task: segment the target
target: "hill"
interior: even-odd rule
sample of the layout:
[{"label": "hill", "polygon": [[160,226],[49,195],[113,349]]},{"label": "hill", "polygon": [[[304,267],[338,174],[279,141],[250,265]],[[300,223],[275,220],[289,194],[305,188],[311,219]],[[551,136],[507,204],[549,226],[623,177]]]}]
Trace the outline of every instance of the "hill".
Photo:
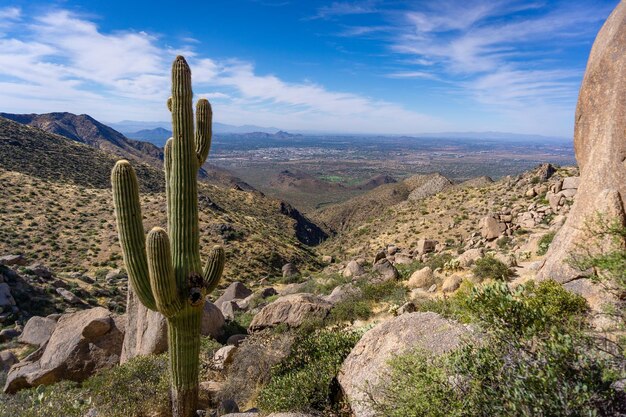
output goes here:
[{"label": "hill", "polygon": [[[45,180],[54,181],[93,188],[110,188],[110,171],[118,157],[59,135],[48,133],[38,128],[28,126],[0,117],[0,167],[5,170],[18,172]],[[161,173],[149,165],[138,163],[136,167],[143,191],[156,192],[164,188],[164,182]]]},{"label": "hill", "polygon": [[428,174],[426,175],[414,175],[400,182],[383,184],[364,194],[360,195],[338,204],[319,210],[314,216],[335,232],[343,232],[354,228],[375,217],[379,217],[391,207],[408,200],[417,201],[435,194],[453,185],[448,179],[438,174]]},{"label": "hill", "polygon": [[165,146],[165,144],[172,134],[171,130],[159,127],[151,129],[145,129],[132,133],[128,133],[128,137],[136,140],[149,142],[161,148]]}]

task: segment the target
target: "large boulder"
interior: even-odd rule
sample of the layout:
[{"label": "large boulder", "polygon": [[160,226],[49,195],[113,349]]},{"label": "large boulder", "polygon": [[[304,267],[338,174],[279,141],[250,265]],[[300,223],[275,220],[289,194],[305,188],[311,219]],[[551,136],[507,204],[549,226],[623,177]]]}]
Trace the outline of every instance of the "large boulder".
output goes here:
[{"label": "large boulder", "polygon": [[34,316],[27,322],[21,334],[18,339],[19,342],[33,345],[39,347],[48,342],[57,324],[55,320],[49,318]]},{"label": "large boulder", "polygon": [[625,223],[624,208],[626,201],[626,2],[622,1],[617,6],[600,31],[592,48],[578,100],[575,121],[574,144],[576,157],[580,171],[580,178],[576,197],[566,222],[556,235],[548,251],[545,264],[538,274],[538,279],[553,279],[563,284],[585,275],[568,265],[567,260],[572,252],[576,252],[581,242],[590,242],[585,222],[592,221],[597,212],[604,213],[607,218]]},{"label": "large boulder", "polygon": [[158,312],[147,309],[139,300],[133,290],[129,286],[127,298],[127,309],[126,313],[127,321],[127,325],[120,359],[122,364],[136,356],[141,355],[158,354],[167,351],[167,322],[164,316]]},{"label": "large boulder", "polygon": [[481,236],[488,240],[492,240],[498,238],[506,229],[505,223],[501,222],[492,215],[489,215],[482,218],[479,223],[479,226],[481,230]]},{"label": "large boulder", "polygon": [[243,300],[254,292],[249,289],[241,282],[232,282],[227,288],[224,292],[214,303],[217,307],[221,309],[222,304],[228,302],[236,300]]},{"label": "large boulder", "polygon": [[21,362],[13,366],[8,374],[4,391],[8,393],[13,393],[21,389],[41,385],[47,385],[62,380],[82,381],[92,375],[98,370],[114,366],[119,363],[123,340],[125,323],[123,318],[115,315],[102,307],[97,307],[91,309],[69,314],[65,314],[59,318],[55,329],[47,344]]},{"label": "large boulder", "polygon": [[400,274],[398,271],[391,263],[387,258],[383,258],[376,262],[373,268],[380,274],[384,281],[395,280],[399,278]]},{"label": "large boulder", "polygon": [[358,277],[366,273],[363,267],[355,260],[351,260],[346,266],[342,273],[344,277]]},{"label": "large boulder", "polygon": [[204,336],[210,336],[215,339],[222,336],[224,333],[225,318],[221,311],[212,303],[207,299],[204,306],[201,327],[201,334]]},{"label": "large boulder", "polygon": [[295,328],[300,326],[303,322],[313,319],[322,319],[326,317],[332,307],[331,303],[315,295],[307,293],[300,293],[281,297],[261,309],[261,311],[255,315],[249,327],[249,331],[256,331],[275,326],[284,323],[290,327]]},{"label": "large boulder", "polygon": [[372,417],[376,415],[372,407],[372,401],[380,400],[381,393],[374,387],[380,382],[386,380],[389,371],[388,362],[393,356],[404,353],[416,347],[436,355],[440,355],[458,347],[463,336],[469,333],[464,326],[446,319],[435,313],[429,312],[422,312],[403,314],[382,323],[365,333],[345,360],[341,368],[338,379],[355,417]]},{"label": "large boulder", "polygon": [[473,265],[478,259],[482,258],[483,254],[483,248],[472,248],[474,249],[469,249],[464,252],[456,259],[459,263],[459,266],[463,268],[467,268]]},{"label": "large boulder", "polygon": [[429,267],[425,267],[421,269],[414,272],[409,279],[407,284],[409,288],[419,288],[428,289],[431,285],[435,284],[435,277],[431,268]]}]

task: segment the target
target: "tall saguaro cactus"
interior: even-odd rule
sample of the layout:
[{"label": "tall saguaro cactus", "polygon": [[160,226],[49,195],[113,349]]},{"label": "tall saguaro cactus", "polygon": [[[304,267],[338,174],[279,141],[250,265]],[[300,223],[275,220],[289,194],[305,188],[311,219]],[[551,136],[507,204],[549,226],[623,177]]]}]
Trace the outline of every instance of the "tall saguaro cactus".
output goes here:
[{"label": "tall saguaro cactus", "polygon": [[168,322],[168,334],[173,417],[190,417],[195,415],[198,393],[200,331],[204,297],[216,287],[224,268],[224,250],[219,246],[214,247],[203,270],[199,250],[199,231],[197,181],[198,170],[207,158],[211,142],[211,127],[212,111],[209,103],[205,98],[197,102],[195,135],[192,102],[191,74],[188,64],[182,56],[178,56],[172,64],[172,94],[167,103],[172,115],[173,137],[169,139],[165,147],[165,176],[169,235],[163,228],[153,228],[145,238],[139,199],[139,188],[135,173],[130,163],[125,160],[118,161],[112,171],[113,196],[121,247],[130,282],[140,301],[149,309],[158,311],[166,317]]}]

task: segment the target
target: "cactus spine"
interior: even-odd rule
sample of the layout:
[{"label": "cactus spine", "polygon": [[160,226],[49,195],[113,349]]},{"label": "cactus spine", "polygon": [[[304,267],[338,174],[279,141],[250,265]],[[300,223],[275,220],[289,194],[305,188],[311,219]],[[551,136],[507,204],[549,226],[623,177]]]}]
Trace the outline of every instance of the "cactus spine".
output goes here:
[{"label": "cactus spine", "polygon": [[169,235],[163,228],[153,228],[145,238],[139,199],[139,188],[135,172],[127,160],[118,161],[112,171],[113,197],[121,247],[130,282],[140,301],[149,309],[159,311],[167,318],[171,383],[172,408],[174,417],[190,417],[195,415],[198,395],[198,375],[201,320],[205,295],[217,286],[224,267],[224,250],[219,246],[213,247],[205,267],[202,271],[199,249],[199,232],[197,182],[198,169],[207,158],[211,143],[211,127],[212,111],[209,103],[205,98],[197,102],[195,135],[192,104],[191,71],[183,56],[178,56],[172,65],[172,94],[167,103],[172,115],[173,137],[169,139],[165,147],[165,176]]}]

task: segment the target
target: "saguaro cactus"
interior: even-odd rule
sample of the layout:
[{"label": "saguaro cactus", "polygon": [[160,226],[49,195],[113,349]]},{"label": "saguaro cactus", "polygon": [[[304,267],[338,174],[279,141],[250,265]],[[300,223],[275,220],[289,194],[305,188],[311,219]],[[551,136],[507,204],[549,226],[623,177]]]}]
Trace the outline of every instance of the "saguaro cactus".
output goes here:
[{"label": "saguaro cactus", "polygon": [[174,417],[190,417],[195,415],[198,393],[198,375],[201,320],[205,295],[216,287],[224,268],[224,250],[219,246],[214,247],[202,271],[199,249],[199,231],[197,185],[197,171],[207,158],[211,142],[211,127],[212,111],[207,99],[200,99],[197,104],[195,136],[193,121],[191,74],[188,64],[182,56],[178,56],[172,65],[172,95],[167,103],[172,115],[173,137],[169,139],[165,147],[165,175],[169,237],[163,228],[153,228],[145,238],[142,220],[137,179],[131,164],[125,160],[118,161],[112,171],[113,197],[121,247],[130,282],[139,299],[147,308],[161,312],[168,320],[169,359],[171,375],[171,398]]}]

